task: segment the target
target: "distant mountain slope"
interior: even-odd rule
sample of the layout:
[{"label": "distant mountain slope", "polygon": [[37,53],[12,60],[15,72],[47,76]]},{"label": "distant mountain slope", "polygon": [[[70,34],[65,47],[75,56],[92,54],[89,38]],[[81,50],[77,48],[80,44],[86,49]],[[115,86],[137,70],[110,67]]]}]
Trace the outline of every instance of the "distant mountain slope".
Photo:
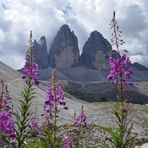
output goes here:
[{"label": "distant mountain slope", "polygon": [[[84,100],[91,102],[97,101],[95,102],[106,101],[117,101],[117,92],[115,88],[115,87],[108,82],[103,81],[99,81],[87,83],[81,83],[69,81],[62,81],[63,87],[65,91],[78,98]],[[148,104],[148,82],[135,82],[134,85],[134,87],[127,87],[126,93],[125,94],[127,101],[127,102],[139,104]]]},{"label": "distant mountain slope", "polygon": [[16,78],[21,77],[22,74],[19,72],[13,69],[7,65],[3,63],[0,61],[0,79],[4,79],[9,80],[18,79]]},{"label": "distant mountain slope", "polygon": [[[65,91],[69,92],[70,94],[75,96],[79,98],[79,99],[86,100],[90,102],[97,101],[115,101],[116,99],[116,92],[112,85],[111,85],[107,82],[97,82],[96,77],[98,79],[105,79],[105,75],[107,74],[102,72],[104,71],[100,71],[100,73],[96,70],[89,70],[89,74],[87,71],[89,69],[85,69],[81,67],[77,68],[76,67],[76,72],[74,68],[69,70],[69,76],[66,70],[67,77],[59,72],[57,72],[57,77],[68,81],[62,81],[63,86]],[[6,65],[1,62],[0,63],[0,79],[4,79],[7,80],[10,87],[10,92],[13,98],[18,95],[18,92],[22,89],[24,85],[22,79],[21,80],[22,75],[18,72]],[[132,88],[128,89],[128,94],[127,98],[130,100],[129,102],[140,104],[147,104],[148,102],[148,82],[137,82],[134,88]],[[47,72],[45,68],[44,74],[46,74],[42,77],[51,77],[51,73],[52,69],[48,69],[48,71]],[[81,80],[86,80],[90,79],[91,77],[91,81],[96,81],[96,82],[84,83],[80,83],[80,81],[85,82]],[[70,81],[71,79],[78,80],[79,80],[79,83]],[[38,98],[41,94],[45,94],[42,92],[37,91],[39,92]],[[40,102],[39,100],[39,104],[40,104],[44,103],[42,101]],[[77,72],[76,74],[78,68],[79,72],[78,74]],[[47,75],[48,73],[49,71],[49,75]],[[43,72],[40,73],[43,74]]]}]

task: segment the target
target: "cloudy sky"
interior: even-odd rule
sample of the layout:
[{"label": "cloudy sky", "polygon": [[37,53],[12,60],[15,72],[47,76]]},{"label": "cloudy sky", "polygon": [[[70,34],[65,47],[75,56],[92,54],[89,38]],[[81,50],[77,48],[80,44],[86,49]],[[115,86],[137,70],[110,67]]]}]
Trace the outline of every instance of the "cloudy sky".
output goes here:
[{"label": "cloudy sky", "polygon": [[96,30],[100,31],[110,42],[111,33],[109,29],[109,23],[112,17],[112,12],[115,10],[117,14],[117,19],[121,29],[123,32],[123,38],[126,44],[123,48],[128,50],[132,61],[137,61],[147,66],[148,66],[148,0],[29,0],[0,0],[0,61],[1,61],[16,69],[21,68],[24,64],[24,55],[26,51],[26,47],[29,34],[29,30],[33,30],[33,37],[38,40],[40,36],[45,35],[47,39],[48,47],[49,48],[54,37],[59,28],[63,24],[68,24],[78,37],[80,50],[81,50],[91,31]]}]

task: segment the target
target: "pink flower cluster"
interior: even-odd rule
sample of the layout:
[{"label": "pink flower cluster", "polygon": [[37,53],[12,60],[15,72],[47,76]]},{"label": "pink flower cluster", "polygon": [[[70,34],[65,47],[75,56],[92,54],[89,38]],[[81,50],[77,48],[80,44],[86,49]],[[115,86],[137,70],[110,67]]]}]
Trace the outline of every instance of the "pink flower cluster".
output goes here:
[{"label": "pink flower cluster", "polygon": [[56,84],[55,89],[54,91],[50,85],[48,86],[47,87],[47,94],[44,105],[44,109],[45,113],[50,114],[48,115],[52,117],[53,115],[53,113],[58,112],[60,108],[63,108],[67,110],[68,108],[66,105],[66,103],[64,99],[64,92],[61,87],[60,84]]},{"label": "pink flower cluster", "polygon": [[36,119],[32,119],[30,123],[30,126],[33,127],[39,127],[39,123]]},{"label": "pink flower cluster", "polygon": [[36,64],[28,65],[30,64],[26,61],[24,68],[24,74],[23,78],[25,79],[30,78],[34,80],[35,84],[38,84],[39,83],[38,78],[38,64]]},{"label": "pink flower cluster", "polygon": [[[109,75],[108,76],[108,80],[109,80],[114,84],[120,83],[123,82],[121,83],[126,84],[126,80],[130,79],[132,75],[133,74],[131,69],[130,67],[131,63],[129,59],[126,54],[122,54],[121,56],[119,53],[119,57],[115,58],[111,57],[110,60],[111,70]],[[122,78],[122,81],[118,79]]]},{"label": "pink flower cluster", "polygon": [[0,141],[0,147],[1,147],[6,139],[8,140],[9,139],[11,143],[12,141],[15,137],[14,126],[14,122],[12,116],[12,111],[10,99],[7,93],[8,93],[7,91],[7,87],[4,82],[2,79],[0,82],[0,138],[4,140]]},{"label": "pink flower cluster", "polygon": [[87,122],[87,120],[85,112],[82,110],[81,112],[76,118],[73,125],[73,129],[69,131],[65,137],[64,144],[64,148],[77,148],[77,145],[79,140],[79,136],[80,128],[83,127],[81,128],[86,128]]},{"label": "pink flower cluster", "polygon": [[39,84],[38,77],[38,64],[36,64],[35,59],[34,49],[32,39],[32,31],[30,31],[30,34],[29,45],[26,55],[26,59],[25,57],[26,61],[24,67],[24,72],[23,79],[25,79],[27,83],[28,79],[29,81],[34,80],[34,82],[36,85]]},{"label": "pink flower cluster", "polygon": [[63,148],[76,148],[77,142],[77,138],[75,137],[70,136],[66,136],[65,139],[64,143]]},{"label": "pink flower cluster", "polygon": [[40,122],[36,119],[32,119],[29,126],[30,130],[29,131],[29,135],[32,136],[43,136],[44,135],[42,131],[40,130],[41,126]]},{"label": "pink flower cluster", "polygon": [[76,118],[74,122],[74,126],[79,126],[86,127],[87,123],[87,120],[86,115],[84,111],[82,111]]},{"label": "pink flower cluster", "polygon": [[9,104],[9,100],[6,99],[8,98],[2,98],[0,101],[0,110],[8,111],[9,112],[10,111],[11,113],[11,108]]},{"label": "pink flower cluster", "polygon": [[6,93],[6,90],[4,90],[5,88],[4,89],[3,84],[1,84],[0,87],[0,111],[6,111],[11,112],[10,102],[11,104],[11,102],[9,98],[8,99],[8,95],[7,97],[5,93]]},{"label": "pink flower cluster", "polygon": [[13,131],[14,127],[14,123],[12,117],[10,113],[5,111],[1,111],[3,112],[0,112],[0,132],[1,134],[5,134],[6,137],[6,135],[10,137],[8,138],[14,138],[15,136],[14,129]]}]

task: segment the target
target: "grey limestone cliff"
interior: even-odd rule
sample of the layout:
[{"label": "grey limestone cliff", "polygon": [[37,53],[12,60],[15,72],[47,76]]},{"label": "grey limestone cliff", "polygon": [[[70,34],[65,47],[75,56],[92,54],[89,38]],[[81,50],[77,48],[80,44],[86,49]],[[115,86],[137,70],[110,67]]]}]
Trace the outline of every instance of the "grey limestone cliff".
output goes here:
[{"label": "grey limestone cliff", "polygon": [[80,60],[81,65],[82,65],[88,68],[101,70],[103,69],[107,69],[109,68],[108,59],[110,55],[112,48],[110,44],[102,35],[102,34],[97,31],[93,31],[90,35],[90,36],[86,42],[83,48],[83,50]]},{"label": "grey limestone cliff", "polygon": [[49,53],[49,64],[52,68],[61,69],[66,69],[78,64],[79,59],[79,55],[78,42],[77,38],[73,31],[69,28],[69,26],[64,24],[60,29],[56,35],[52,43]]},{"label": "grey limestone cliff", "polygon": [[35,56],[36,59],[35,59],[38,64],[40,69],[43,69],[48,68],[48,57],[47,48],[46,39],[43,35],[38,42],[35,40],[34,41]]}]

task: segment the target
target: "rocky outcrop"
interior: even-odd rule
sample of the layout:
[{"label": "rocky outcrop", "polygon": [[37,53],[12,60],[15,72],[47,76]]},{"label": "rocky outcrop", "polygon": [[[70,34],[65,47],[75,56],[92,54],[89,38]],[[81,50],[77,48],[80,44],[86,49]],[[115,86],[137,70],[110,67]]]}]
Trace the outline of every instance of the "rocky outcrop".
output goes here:
[{"label": "rocky outcrop", "polygon": [[[36,60],[39,66],[39,78],[43,80],[49,80],[52,68],[56,68],[58,72],[58,79],[63,80],[69,80],[81,82],[102,81],[106,81],[110,70],[110,65],[108,62],[109,57],[111,54],[114,58],[120,56],[118,55],[116,50],[112,50],[112,48],[109,42],[104,38],[102,34],[97,31],[93,31],[90,35],[83,48],[83,51],[80,57],[79,55],[78,42],[78,41],[76,36],[73,31],[72,32],[68,25],[63,25],[57,33],[52,43],[49,54],[49,56],[47,52],[46,38],[43,35],[38,42],[35,39],[34,44]],[[148,68],[145,67],[138,63],[133,63],[135,64],[131,64],[131,67],[133,72],[132,81],[148,81]],[[23,72],[23,69],[19,70],[19,71]]]},{"label": "rocky outcrop", "polygon": [[107,69],[109,68],[108,59],[111,52],[112,48],[109,42],[97,31],[93,31],[90,35],[90,36],[86,42],[83,48],[83,50],[80,60],[81,65],[82,65],[88,68],[101,70],[103,69]]},{"label": "rocky outcrop", "polygon": [[73,31],[72,32],[68,25],[63,25],[58,32],[54,39],[49,52],[49,64],[52,68],[61,69],[66,69],[78,64],[79,59],[79,55],[78,42],[77,38]]},{"label": "rocky outcrop", "polygon": [[38,63],[40,69],[43,69],[48,68],[48,56],[47,49],[46,38],[43,36],[42,36],[39,41],[38,43],[35,39],[34,42],[35,56],[36,63]]}]

